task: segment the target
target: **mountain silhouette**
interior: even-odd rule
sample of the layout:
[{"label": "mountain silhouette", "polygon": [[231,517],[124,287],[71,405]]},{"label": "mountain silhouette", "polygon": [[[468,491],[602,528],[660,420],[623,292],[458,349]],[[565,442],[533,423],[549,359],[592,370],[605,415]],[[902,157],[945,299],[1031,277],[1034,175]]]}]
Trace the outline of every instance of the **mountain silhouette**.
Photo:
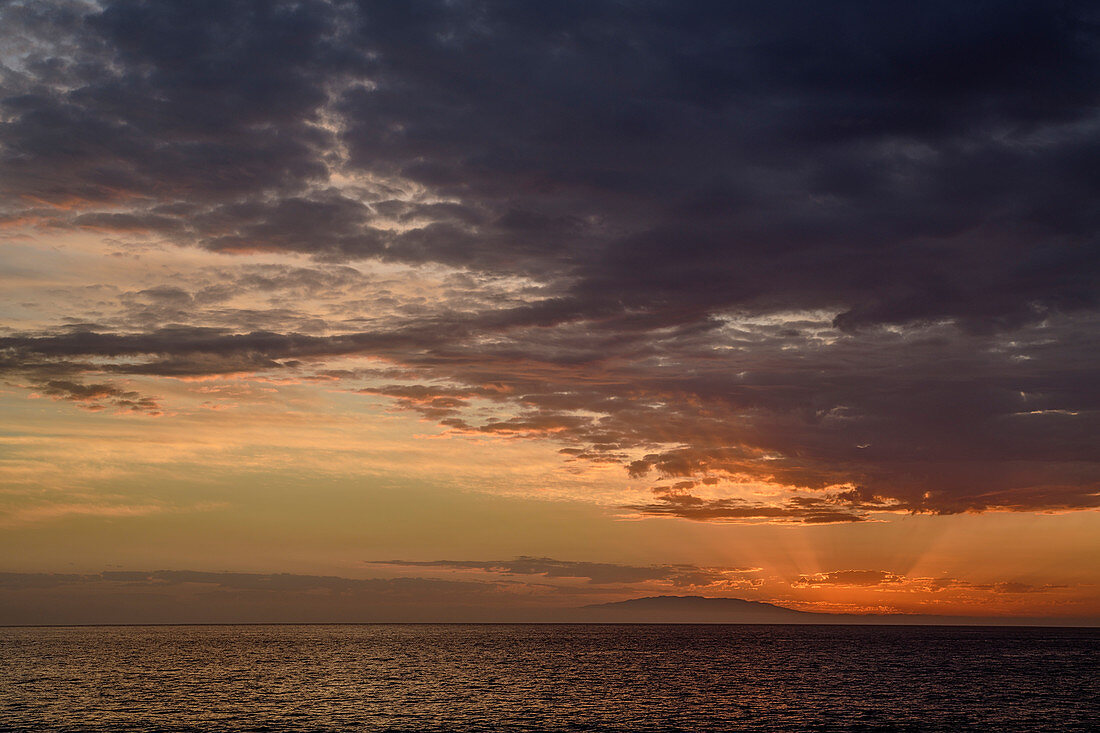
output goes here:
[{"label": "mountain silhouette", "polygon": [[573,609],[566,621],[589,623],[676,623],[785,624],[900,625],[984,625],[1039,626],[1097,626],[1097,618],[994,617],[912,614],[861,614],[800,611],[765,602],[728,598],[661,595],[585,606]]},{"label": "mountain silhouette", "polygon": [[838,615],[798,611],[769,603],[732,598],[711,598],[699,596],[675,596],[663,595],[608,603],[588,605],[578,609],[579,614],[593,621],[727,623],[827,623]]}]

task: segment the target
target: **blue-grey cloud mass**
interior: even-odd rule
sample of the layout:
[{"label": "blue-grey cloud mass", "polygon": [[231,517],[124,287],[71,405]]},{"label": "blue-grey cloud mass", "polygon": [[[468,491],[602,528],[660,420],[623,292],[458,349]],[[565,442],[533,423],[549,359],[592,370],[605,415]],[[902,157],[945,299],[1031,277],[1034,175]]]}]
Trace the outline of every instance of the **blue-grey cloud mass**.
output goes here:
[{"label": "blue-grey cloud mass", "polygon": [[[655,481],[653,500],[630,511],[699,520],[860,521],[877,511],[1060,510],[1100,505],[1100,379],[1100,13],[1091,2],[896,2],[442,2],[49,0],[0,4],[0,222],[48,233],[95,232],[141,236],[236,262],[256,252],[305,255],[317,269],[268,271],[235,281],[172,284],[126,295],[127,320],[96,322],[77,312],[55,328],[2,334],[0,368],[56,399],[159,412],[161,403],[109,381],[130,375],[187,376],[265,370],[317,377],[334,357],[376,356],[405,371],[406,379],[364,389],[459,431],[558,440],[565,460],[610,462]],[[360,286],[350,265],[369,262],[453,272],[445,298],[361,323],[354,304],[320,331],[294,313],[294,298],[321,291],[352,297]],[[289,293],[283,307],[211,321],[200,314],[240,287]],[[770,481],[792,488],[782,501],[761,503],[700,493],[715,481]],[[509,416],[480,420],[463,409],[478,398],[509,408]],[[511,296],[486,296],[488,285],[515,281]]]}]

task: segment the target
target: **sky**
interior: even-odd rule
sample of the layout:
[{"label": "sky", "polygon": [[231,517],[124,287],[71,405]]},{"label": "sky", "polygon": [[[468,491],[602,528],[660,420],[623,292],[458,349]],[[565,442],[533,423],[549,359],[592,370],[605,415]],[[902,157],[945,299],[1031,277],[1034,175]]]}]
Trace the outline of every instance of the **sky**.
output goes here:
[{"label": "sky", "polygon": [[1088,2],[465,2],[6,0],[0,16],[0,623],[175,620],[483,620],[652,595],[736,597],[819,611],[1100,619],[1100,10]]}]

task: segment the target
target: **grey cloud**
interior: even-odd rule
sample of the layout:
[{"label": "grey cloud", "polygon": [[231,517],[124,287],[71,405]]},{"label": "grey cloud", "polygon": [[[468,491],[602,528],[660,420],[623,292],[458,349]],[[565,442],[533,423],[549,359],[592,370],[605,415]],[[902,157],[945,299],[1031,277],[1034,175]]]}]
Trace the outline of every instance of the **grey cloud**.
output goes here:
[{"label": "grey cloud", "polygon": [[216,328],[178,326],[165,328],[146,334],[118,334],[79,330],[64,334],[45,336],[16,336],[0,338],[0,349],[20,350],[51,357],[66,357],[80,355],[92,355],[116,357],[153,354],[184,355],[200,353],[219,354],[277,354],[284,358],[294,356],[329,356],[369,350],[372,346],[399,345],[415,341],[415,334],[381,334],[361,333],[327,337],[267,332],[235,333]]},{"label": "grey cloud", "polygon": [[40,385],[39,390],[42,394],[61,400],[73,402],[88,410],[101,410],[110,407],[126,411],[156,416],[162,414],[162,408],[155,398],[143,395],[136,391],[123,389],[108,383],[94,383],[88,384],[62,379],[51,379]]},{"label": "grey cloud", "polygon": [[[704,499],[685,493],[681,494],[661,494],[656,503],[627,506],[623,507],[649,517],[671,517],[696,521],[715,522],[737,522],[760,521],[787,522],[809,524],[826,524],[860,522],[866,520],[868,507],[853,506],[811,499],[809,504],[796,500],[787,500],[780,505],[748,502],[740,498],[720,499]],[[882,510],[890,507],[874,506],[870,510]]]},{"label": "grey cloud", "polygon": [[[853,521],[882,510],[953,512],[991,509],[1081,508],[1097,506],[1097,468],[1091,439],[1100,401],[1091,372],[1088,344],[1072,340],[1073,321],[1021,331],[1011,343],[998,335],[966,336],[949,327],[848,336],[804,326],[804,334],[783,324],[732,331],[674,329],[655,342],[645,330],[636,335],[616,329],[547,333],[508,326],[507,337],[487,346],[476,316],[409,320],[407,328],[320,337],[266,332],[236,333],[210,328],[167,328],[139,335],[77,331],[47,336],[14,336],[0,339],[10,368],[59,368],[70,361],[78,371],[92,368],[80,359],[126,358],[122,362],[94,366],[95,371],[176,375],[278,370],[292,364],[306,377],[310,371],[300,362],[350,355],[380,355],[408,368],[404,378],[442,380],[446,385],[406,383],[370,388],[457,431],[558,440],[577,458],[622,463],[627,452],[657,448],[627,466],[637,476],[656,471],[658,478],[771,480],[814,493],[838,484],[856,487],[819,497],[826,505],[782,504],[762,508],[722,499],[689,505],[669,495],[636,509],[644,513],[707,519],[767,517],[801,521]],[[512,406],[513,415],[479,420],[467,410],[473,397]],[[716,342],[730,349],[722,359],[714,356]],[[731,374],[729,360],[742,368]]]},{"label": "grey cloud", "polygon": [[0,572],[0,589],[7,590],[16,590],[40,588],[51,588],[70,583],[77,583],[85,580],[86,576],[75,574],[47,573],[32,573]]},{"label": "grey cloud", "polygon": [[509,575],[534,575],[552,579],[563,578],[585,579],[591,584],[619,584],[661,581],[677,586],[694,586],[709,585],[726,581],[733,574],[753,574],[753,568],[706,568],[689,565],[634,566],[621,564],[578,561],[563,561],[545,557],[530,557],[522,556],[511,560],[489,561],[457,561],[453,560],[421,561],[392,560],[386,561],[369,561],[369,564],[402,567],[448,570],[476,570],[489,573]]},{"label": "grey cloud", "polygon": [[[1098,228],[1100,59],[1096,12],[1086,3],[705,3],[564,3],[520,6],[498,2],[205,4],[116,0],[97,6],[60,2],[6,4],[4,34],[20,51],[2,78],[0,154],[4,216],[151,237],[222,252],[281,251],[313,255],[316,268],[262,272],[192,287],[127,294],[127,314],[101,327],[0,337],[4,369],[69,380],[96,372],[184,375],[310,367],[335,356],[370,355],[389,359],[408,379],[372,389],[459,432],[556,440],[575,459],[631,463],[629,471],[665,479],[768,480],[792,487],[801,495],[767,506],[667,492],[634,509],[644,514],[713,520],[856,521],[882,509],[941,512],[1089,508],[1100,505],[1100,397],[1095,378],[1100,281]],[[355,286],[338,264],[358,259],[460,268],[448,294],[429,308],[412,297],[368,324],[373,302],[316,322],[275,305],[187,320],[236,289],[311,294]],[[492,300],[475,285],[503,275],[525,277],[533,290]],[[511,412],[489,418],[469,414],[473,396],[499,400]],[[444,385],[431,399],[410,391]]]},{"label": "grey cloud", "polygon": [[[3,133],[8,192],[61,203],[75,198],[99,202],[184,196],[184,201],[204,201],[274,189],[293,190],[327,172],[318,154],[327,136],[309,121],[326,96],[316,77],[344,64],[332,42],[339,28],[334,7],[322,2],[268,6],[240,3],[196,5],[184,3],[154,7],[138,2],[117,2],[102,7],[61,3],[10,3],[4,12],[12,34],[21,32],[34,40],[21,62],[26,72],[5,76],[7,120]],[[53,72],[43,80],[37,72],[43,67]]]},{"label": "grey cloud", "polygon": [[[322,337],[260,332],[243,334],[208,328],[168,328],[144,334],[110,334],[78,330],[53,336],[0,338],[11,365],[54,365],[91,357],[126,357],[125,362],[97,366],[98,371],[177,375],[276,369],[292,362],[358,354],[380,355],[411,368],[405,378],[433,377],[451,385],[399,384],[369,389],[459,431],[559,440],[577,457],[623,462],[625,451],[667,446],[629,464],[635,476],[655,471],[659,478],[766,479],[811,491],[848,483],[858,495],[834,489],[828,506],[778,505],[761,512],[732,500],[687,506],[665,497],[639,511],[703,519],[765,516],[803,521],[850,521],[880,510],[957,512],[988,509],[1080,508],[1098,505],[1095,454],[1090,437],[1100,401],[1091,372],[1088,344],[1071,339],[1073,322],[1022,331],[1011,344],[997,335],[965,337],[951,328],[860,336],[794,334],[783,324],[728,333],[676,329],[655,343],[647,333],[562,332],[548,340],[545,333],[508,327],[508,338],[486,347],[476,317],[412,320],[408,328]],[[514,415],[479,421],[465,411],[474,396],[513,406]],[[714,357],[715,340],[732,350],[720,360]],[[609,365],[602,355],[611,349],[619,363]],[[743,368],[731,374],[727,359]]]},{"label": "grey cloud", "polygon": [[[682,309],[696,318],[730,307],[767,311],[779,297],[786,307],[833,307],[846,330],[888,322],[950,319],[970,329],[999,329],[1097,305],[1096,219],[1089,204],[1096,186],[1095,108],[1100,66],[1094,19],[1085,4],[955,4],[845,3],[828,10],[783,4],[703,5],[584,3],[519,9],[493,2],[428,3],[407,11],[372,3],[145,3],[117,0],[96,8],[62,3],[9,5],[9,34],[29,39],[19,72],[6,75],[8,120],[2,132],[11,194],[55,201],[132,199],[143,213],[82,213],[72,223],[149,230],[223,251],[293,250],[329,258],[372,257],[536,274],[555,283],[575,312]],[[448,202],[395,202],[383,185],[361,201],[326,186],[333,167],[413,182]],[[419,223],[403,233],[378,230],[371,222],[380,214]],[[339,121],[334,129],[318,124],[326,114]],[[340,144],[351,159],[337,161]]]}]

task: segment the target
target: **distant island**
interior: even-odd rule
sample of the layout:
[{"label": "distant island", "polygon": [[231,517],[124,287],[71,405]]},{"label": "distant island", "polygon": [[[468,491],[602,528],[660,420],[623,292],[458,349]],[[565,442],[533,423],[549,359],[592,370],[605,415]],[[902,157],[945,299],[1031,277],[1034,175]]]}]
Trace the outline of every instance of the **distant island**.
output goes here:
[{"label": "distant island", "polygon": [[619,619],[628,622],[760,623],[821,623],[820,618],[833,615],[794,610],[769,603],[732,598],[713,598],[698,596],[679,596],[664,595],[607,603],[588,605],[577,610],[582,614],[590,616],[592,621]]},{"label": "distant island", "polygon": [[570,621],[593,623],[696,623],[767,624],[830,624],[917,625],[979,625],[1096,626],[1096,619],[1067,619],[930,615],[924,614],[859,614],[800,611],[765,602],[728,598],[662,595],[615,602],[588,605],[574,609]]}]

